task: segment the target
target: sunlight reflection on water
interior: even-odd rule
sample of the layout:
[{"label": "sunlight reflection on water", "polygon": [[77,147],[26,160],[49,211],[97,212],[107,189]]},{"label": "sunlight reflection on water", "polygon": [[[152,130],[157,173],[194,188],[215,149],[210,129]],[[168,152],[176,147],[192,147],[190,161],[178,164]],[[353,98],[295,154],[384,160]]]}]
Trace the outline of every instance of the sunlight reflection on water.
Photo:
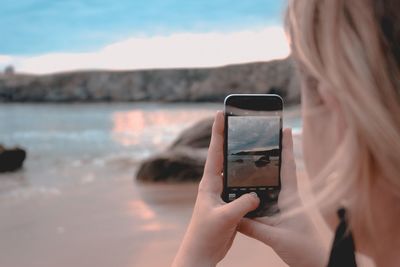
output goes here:
[{"label": "sunlight reflection on water", "polygon": [[207,117],[212,117],[215,111],[211,110],[184,110],[186,111],[176,110],[168,112],[164,110],[155,110],[151,111],[137,110],[131,110],[133,111],[115,112],[113,115],[113,127],[112,132],[113,140],[124,146],[131,146],[140,144],[144,140],[149,137],[153,144],[160,144],[170,137],[176,136],[177,133],[189,124]]},{"label": "sunlight reflection on water", "polygon": [[148,220],[153,219],[155,218],[155,214],[154,212],[144,201],[140,200],[135,200],[130,202],[129,203],[129,209],[132,214],[141,218],[142,219]]}]

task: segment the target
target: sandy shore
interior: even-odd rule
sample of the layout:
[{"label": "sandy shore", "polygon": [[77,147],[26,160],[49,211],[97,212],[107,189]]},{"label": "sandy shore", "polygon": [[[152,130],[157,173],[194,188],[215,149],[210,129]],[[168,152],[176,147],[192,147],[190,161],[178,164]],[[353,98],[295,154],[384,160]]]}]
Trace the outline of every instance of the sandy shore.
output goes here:
[{"label": "sandy shore", "polygon": [[[177,250],[191,215],[197,188],[196,184],[180,184],[176,185],[160,184],[147,185],[135,184],[130,175],[122,175],[109,179],[98,179],[76,186],[70,185],[56,191],[41,189],[41,193],[15,198],[10,196],[1,198],[0,211],[3,215],[0,224],[0,266],[16,267],[77,266],[115,266],[119,267],[132,266],[169,266]],[[219,266],[286,266],[270,248],[239,233],[231,250]],[[300,152],[296,149],[297,158]]]},{"label": "sandy shore", "polygon": [[[31,197],[27,206],[26,200],[1,199],[0,210],[3,215],[0,224],[0,266],[16,267],[23,266],[35,267],[54,266],[64,267],[71,266],[169,266],[176,252],[190,217],[196,193],[197,184],[132,186],[132,177],[121,177],[117,179],[100,181],[77,188],[66,188],[58,193]],[[219,266],[285,266],[274,254],[271,250],[262,244],[241,235],[238,235],[233,247],[227,257]]]}]

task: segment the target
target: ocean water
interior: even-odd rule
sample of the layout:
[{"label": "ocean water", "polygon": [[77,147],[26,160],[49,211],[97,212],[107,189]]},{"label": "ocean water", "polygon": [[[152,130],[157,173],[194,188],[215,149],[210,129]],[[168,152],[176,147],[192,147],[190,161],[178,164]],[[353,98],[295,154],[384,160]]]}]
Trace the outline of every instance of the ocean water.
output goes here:
[{"label": "ocean water", "polygon": [[[0,174],[0,194],[11,194],[34,188],[48,188],[57,190],[63,186],[90,183],[98,179],[110,179],[121,174],[129,174],[133,179],[136,166],[141,160],[165,149],[179,134],[183,130],[201,119],[213,116],[216,110],[221,110],[224,106],[217,104],[195,104],[114,103],[110,104],[0,104],[0,143],[9,147],[20,146],[27,150],[27,159],[22,170],[12,174]],[[298,132],[301,128],[301,121],[296,110],[287,112],[287,117],[284,121],[286,126],[292,127]]]},{"label": "ocean water", "polygon": [[217,0],[186,1],[182,0],[124,0],[120,1],[98,0],[71,0],[67,1],[37,0],[5,0],[1,2],[0,17],[0,34],[5,41],[0,43],[0,54],[15,55],[31,55],[54,52],[84,52],[96,50],[108,44],[123,40],[129,37],[141,36],[164,35],[176,32],[186,32],[233,31],[275,25],[281,25],[282,11],[286,2],[282,0],[253,0],[239,1]]},{"label": "ocean water", "polygon": [[28,154],[23,170],[13,174],[6,174],[0,175],[0,193],[11,194],[27,190],[48,188],[58,190],[61,186],[89,183],[102,178],[106,179],[123,174],[129,174],[133,179],[135,168],[140,160],[166,148],[182,130],[202,118],[211,117],[220,106],[213,104],[134,104],[1,104],[0,109],[0,143],[10,147],[19,145],[26,149]]}]

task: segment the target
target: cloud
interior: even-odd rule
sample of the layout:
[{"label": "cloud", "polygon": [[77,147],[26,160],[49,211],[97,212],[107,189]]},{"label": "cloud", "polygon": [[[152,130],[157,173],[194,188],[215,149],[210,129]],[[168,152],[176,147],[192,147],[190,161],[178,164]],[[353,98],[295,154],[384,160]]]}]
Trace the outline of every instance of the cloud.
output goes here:
[{"label": "cloud", "polygon": [[10,56],[4,55],[0,55],[0,66],[5,66],[10,64],[11,62],[12,64],[13,58]]},{"label": "cloud", "polygon": [[271,60],[286,57],[290,52],[283,29],[279,27],[268,27],[257,30],[250,30],[226,33],[213,32],[209,33],[177,33],[166,36],[140,37],[130,38],[123,41],[111,44],[97,51],[86,53],[53,53],[28,57],[0,55],[0,68],[12,64],[18,72],[23,72],[40,74],[67,71],[89,69],[105,69],[114,70],[137,69],[166,68],[199,67],[219,66],[229,64]]},{"label": "cloud", "polygon": [[230,116],[228,126],[228,149],[231,153],[235,153],[241,150],[246,150],[258,148],[275,147],[279,145],[280,122],[279,117],[261,116]]}]

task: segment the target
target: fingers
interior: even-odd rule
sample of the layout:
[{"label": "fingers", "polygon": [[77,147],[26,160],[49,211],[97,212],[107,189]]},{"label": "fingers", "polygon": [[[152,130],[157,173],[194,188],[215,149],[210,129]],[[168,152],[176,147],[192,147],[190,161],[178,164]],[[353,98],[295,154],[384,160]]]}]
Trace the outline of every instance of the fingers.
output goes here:
[{"label": "fingers", "polygon": [[214,122],[212,129],[212,134],[210,143],[206,162],[205,167],[205,173],[213,175],[220,175],[222,171],[223,165],[223,154],[224,132],[224,120],[223,113],[219,110],[216,114]]},{"label": "fingers", "polygon": [[237,199],[220,207],[220,208],[225,214],[228,220],[236,221],[237,222],[249,212],[252,211],[258,207],[260,201],[256,193],[252,192],[252,193],[245,194],[241,196]]},{"label": "fingers", "polygon": [[281,230],[276,228],[272,226],[266,225],[257,221],[245,218],[243,218],[240,222],[238,227],[238,231],[245,235],[260,241],[264,243],[269,246],[274,247],[279,242],[281,234]]},{"label": "fingers", "polygon": [[262,222],[260,223],[265,224],[271,226],[275,226],[282,222],[282,218],[281,213],[278,213],[273,216],[267,216],[254,218],[252,219],[258,222]]},{"label": "fingers", "polygon": [[202,188],[210,191],[217,192],[222,192],[222,178],[221,174],[223,169],[223,156],[224,134],[224,117],[222,111],[218,111],[215,117],[212,129],[212,134],[208,152],[207,159],[205,165],[203,177],[201,183]]},{"label": "fingers", "polygon": [[283,130],[282,147],[283,145],[282,152],[282,167],[281,171],[282,187],[283,190],[293,191],[297,191],[296,168],[293,149],[293,140],[292,131],[289,127]]}]

